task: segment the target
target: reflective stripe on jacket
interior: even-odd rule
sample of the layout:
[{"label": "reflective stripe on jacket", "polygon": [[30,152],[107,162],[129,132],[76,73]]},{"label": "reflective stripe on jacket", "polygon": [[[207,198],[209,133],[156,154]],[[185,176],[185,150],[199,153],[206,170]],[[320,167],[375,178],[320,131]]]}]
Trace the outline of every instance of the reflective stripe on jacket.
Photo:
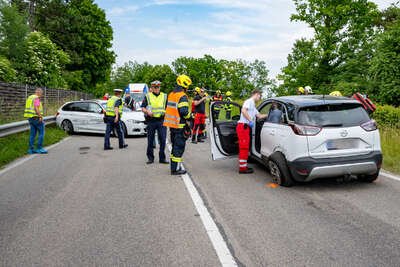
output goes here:
[{"label": "reflective stripe on jacket", "polygon": [[[184,107],[189,107],[189,103],[185,101],[186,102],[183,102],[179,103],[181,98],[187,95],[182,91],[178,91],[180,92],[172,92],[168,95],[167,106],[163,125],[167,127],[174,128],[183,128],[185,124],[186,123],[181,123],[181,118],[179,112],[179,108]],[[191,116],[189,111],[186,117],[185,115],[185,119],[187,119]]]},{"label": "reflective stripe on jacket", "polygon": [[148,105],[151,106],[151,110],[154,118],[159,118],[165,115],[166,110],[165,109],[166,104],[167,100],[167,95],[161,92],[158,96],[152,93],[148,93],[146,96]]},{"label": "reflective stripe on jacket", "polygon": [[116,96],[112,96],[107,102],[106,107],[106,116],[116,116],[115,111],[115,103],[119,100],[121,100],[121,104],[118,108],[119,110],[119,114],[122,115],[122,112],[123,106],[121,98],[120,98]]},{"label": "reflective stripe on jacket", "polygon": [[[32,95],[27,98],[25,107],[24,116],[25,118],[29,118],[36,117],[38,116],[35,110],[34,105],[34,101],[38,98],[40,98],[36,95]],[[43,110],[42,103],[40,103],[39,110],[41,116],[43,116]]]}]

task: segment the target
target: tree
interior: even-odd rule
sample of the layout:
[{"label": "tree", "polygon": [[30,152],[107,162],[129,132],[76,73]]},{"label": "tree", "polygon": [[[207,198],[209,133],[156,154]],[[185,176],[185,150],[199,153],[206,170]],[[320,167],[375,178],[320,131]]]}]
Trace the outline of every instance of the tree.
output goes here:
[{"label": "tree", "polygon": [[[366,0],[343,0],[338,2],[337,0],[294,0],[296,7],[297,13],[292,15],[290,20],[306,22],[314,31],[315,35],[312,41],[314,49],[318,53],[309,53],[308,56],[317,58],[305,58],[300,61],[308,63],[312,62],[313,74],[310,84],[314,84],[314,91],[319,92],[328,92],[336,88],[338,81],[351,78],[353,83],[362,82],[360,86],[364,87],[368,86],[364,76],[368,69],[368,61],[372,53],[371,45],[374,34],[374,25],[379,13],[375,4]],[[282,77],[291,79],[301,72],[296,72]],[[290,80],[284,79],[284,86],[290,85]]]},{"label": "tree", "polygon": [[104,10],[100,9],[92,0],[56,0],[52,1],[45,1],[36,8],[36,22],[38,30],[49,36],[51,40],[64,50],[70,56],[71,62],[66,66],[67,72],[66,77],[67,81],[72,89],[89,91],[93,92],[96,88],[96,84],[104,83],[109,78],[112,65],[115,60],[115,54],[111,50],[112,45],[113,33],[110,23],[106,18]]},{"label": "tree", "polygon": [[24,40],[29,32],[29,28],[27,25],[27,19],[25,15],[19,13],[17,7],[13,5],[8,4],[4,1],[0,1],[0,54],[10,60],[12,65],[18,64],[24,52],[23,49]]},{"label": "tree", "polygon": [[61,50],[48,38],[40,32],[32,32],[27,37],[25,43],[25,51],[22,63],[19,70],[19,74],[22,80],[27,84],[54,87],[65,87],[65,82],[62,76],[62,71],[64,66],[69,60],[68,55]]},{"label": "tree", "polygon": [[399,106],[400,104],[400,19],[387,25],[386,30],[377,37],[376,42],[376,50],[372,59],[369,71],[372,81],[373,86],[370,91],[371,95],[378,100],[383,103]]},{"label": "tree", "polygon": [[15,80],[16,76],[16,72],[12,67],[10,61],[6,58],[2,56],[0,56],[0,81],[8,82],[12,82]]}]

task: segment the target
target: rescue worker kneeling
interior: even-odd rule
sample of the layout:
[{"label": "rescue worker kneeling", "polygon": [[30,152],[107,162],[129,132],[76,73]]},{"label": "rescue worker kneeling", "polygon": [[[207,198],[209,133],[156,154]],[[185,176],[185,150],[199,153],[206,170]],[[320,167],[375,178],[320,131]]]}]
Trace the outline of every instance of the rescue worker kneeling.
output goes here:
[{"label": "rescue worker kneeling", "polygon": [[[166,112],[163,125],[170,128],[170,138],[172,145],[172,150],[170,158],[171,175],[179,175],[187,173],[182,167],[182,157],[185,149],[186,139],[190,136],[190,128],[187,123],[190,118],[190,114],[188,98],[186,94],[186,91],[192,83],[191,79],[186,75],[179,75],[177,78],[177,85],[173,92],[171,92],[168,96]],[[187,134],[188,131],[189,136]]]},{"label": "rescue worker kneeling", "polygon": [[122,90],[120,89],[114,89],[115,95],[110,98],[107,102],[106,107],[106,113],[103,121],[107,124],[104,142],[104,150],[109,150],[114,149],[110,145],[110,137],[111,133],[115,128],[118,136],[119,146],[122,149],[127,147],[128,145],[124,143],[124,138],[122,130],[121,121],[122,112],[123,108],[123,103],[121,98]]}]

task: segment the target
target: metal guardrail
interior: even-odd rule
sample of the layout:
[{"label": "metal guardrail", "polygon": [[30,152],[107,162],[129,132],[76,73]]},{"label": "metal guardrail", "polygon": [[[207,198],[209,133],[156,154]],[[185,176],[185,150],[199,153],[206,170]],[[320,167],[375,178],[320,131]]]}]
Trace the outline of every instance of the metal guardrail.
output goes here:
[{"label": "metal guardrail", "polygon": [[[2,137],[10,135],[16,133],[22,132],[30,129],[29,123],[28,120],[24,120],[26,121],[22,121],[10,123],[2,125],[0,125],[0,137]],[[46,124],[51,124],[56,122],[56,116],[46,116],[48,117],[44,117],[43,120]]]}]

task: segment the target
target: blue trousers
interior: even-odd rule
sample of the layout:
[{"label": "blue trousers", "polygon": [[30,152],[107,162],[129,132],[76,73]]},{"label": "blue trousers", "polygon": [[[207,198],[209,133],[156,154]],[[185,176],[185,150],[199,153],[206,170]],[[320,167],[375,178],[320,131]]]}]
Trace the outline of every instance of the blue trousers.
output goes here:
[{"label": "blue trousers", "polygon": [[109,148],[110,146],[110,138],[111,132],[115,129],[117,133],[119,144],[119,148],[122,148],[124,144],[124,138],[121,125],[121,123],[119,120],[116,124],[114,121],[115,117],[106,116],[105,119],[106,125],[107,123],[105,136],[104,143],[104,148]]},{"label": "blue trousers", "polygon": [[37,133],[39,133],[38,141],[37,145],[37,149],[41,149],[43,145],[44,136],[45,132],[45,125],[43,121],[39,121],[39,119],[30,118],[28,119],[30,127],[29,147],[30,150],[34,150],[34,144]]},{"label": "blue trousers", "polygon": [[161,121],[149,121],[147,125],[147,136],[148,140],[147,151],[147,156],[150,161],[154,161],[154,151],[155,137],[156,131],[157,133],[160,144],[159,153],[159,160],[161,161],[165,161],[166,159],[165,151],[166,139],[166,131],[167,131],[165,126],[163,126],[163,121],[159,120]]},{"label": "blue trousers", "polygon": [[170,162],[171,171],[176,171],[180,170],[180,165],[179,163],[183,162],[183,158],[182,158],[185,148],[186,140],[184,137],[184,131],[185,130],[181,129],[170,128],[170,137],[172,145],[171,159]]}]

